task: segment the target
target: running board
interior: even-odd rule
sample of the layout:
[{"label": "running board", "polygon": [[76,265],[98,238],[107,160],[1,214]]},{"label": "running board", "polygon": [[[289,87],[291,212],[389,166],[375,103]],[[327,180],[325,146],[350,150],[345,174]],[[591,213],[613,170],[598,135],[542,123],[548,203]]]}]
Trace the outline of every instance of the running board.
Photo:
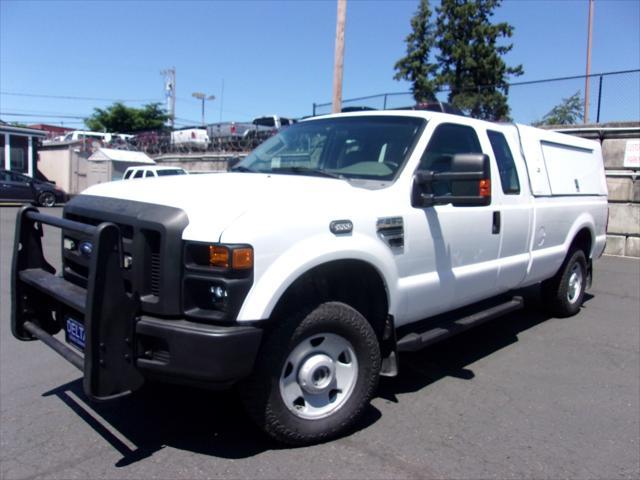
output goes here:
[{"label": "running board", "polygon": [[467,330],[472,327],[476,326],[498,317],[523,308],[524,304],[523,298],[519,296],[515,296],[509,300],[458,318],[437,321],[431,325],[429,329],[421,333],[413,332],[407,334],[397,340],[397,350],[401,352],[413,351],[417,351],[435,343]]}]

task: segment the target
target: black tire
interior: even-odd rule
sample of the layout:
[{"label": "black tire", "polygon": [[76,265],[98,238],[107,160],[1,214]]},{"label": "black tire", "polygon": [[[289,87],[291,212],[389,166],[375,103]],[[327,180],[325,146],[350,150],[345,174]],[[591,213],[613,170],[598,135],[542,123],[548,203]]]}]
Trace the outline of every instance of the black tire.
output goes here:
[{"label": "black tire", "polygon": [[[282,321],[269,334],[263,344],[253,374],[240,385],[240,392],[247,411],[255,422],[270,436],[283,443],[298,446],[323,442],[344,434],[353,427],[369,403],[377,387],[381,362],[378,340],[371,326],[361,314],[346,304],[335,302],[327,302],[310,311],[300,312]],[[326,335],[330,338],[338,338],[352,346],[356,361],[352,385],[343,398],[337,401],[338,406],[321,418],[301,418],[302,410],[313,406],[303,405],[298,413],[286,403],[281,387],[284,377],[294,375],[297,386],[304,393],[303,386],[300,380],[304,367],[315,357],[315,353],[299,357],[308,359],[295,371],[289,357],[301,348],[313,344],[314,340]],[[321,342],[317,349],[323,348]]]},{"label": "black tire", "polygon": [[55,194],[51,192],[45,191],[46,192],[41,192],[38,196],[38,204],[44,207],[52,207],[54,206],[56,201]]},{"label": "black tire", "polygon": [[556,317],[568,317],[576,314],[580,309],[583,302],[587,281],[587,263],[584,251],[578,249],[570,252],[556,275],[542,283],[541,294],[546,309]]}]

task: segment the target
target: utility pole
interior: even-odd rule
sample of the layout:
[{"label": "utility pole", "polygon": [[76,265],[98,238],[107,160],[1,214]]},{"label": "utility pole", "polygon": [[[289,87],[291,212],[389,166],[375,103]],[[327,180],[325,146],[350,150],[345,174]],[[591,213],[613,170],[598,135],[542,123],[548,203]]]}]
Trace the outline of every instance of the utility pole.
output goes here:
[{"label": "utility pole", "polygon": [[593,20],[594,0],[589,0],[588,23],[587,55],[586,67],[585,88],[585,95],[584,112],[583,123],[587,125],[589,118],[589,96],[590,76],[591,58],[592,36]]},{"label": "utility pole", "polygon": [[341,111],[342,97],[343,71],[344,51],[344,39],[346,12],[346,0],[337,0],[337,18],[336,33],[335,48],[334,67],[333,90],[333,94],[332,113],[338,113]]},{"label": "utility pole", "polygon": [[214,100],[216,97],[212,95],[207,96],[206,94],[199,92],[195,92],[191,94],[195,98],[201,100],[202,106],[201,112],[202,120],[202,127],[206,126],[205,119],[205,101],[208,100]]},{"label": "utility pole", "polygon": [[169,125],[173,130],[175,119],[175,111],[176,89],[176,71],[175,67],[171,67],[171,68],[163,70],[159,73],[164,76],[165,80],[165,93],[167,101],[167,110],[169,113]]},{"label": "utility pole", "polygon": [[224,90],[224,77],[222,80],[221,92],[220,103],[220,112],[219,121],[222,122],[223,110]]}]

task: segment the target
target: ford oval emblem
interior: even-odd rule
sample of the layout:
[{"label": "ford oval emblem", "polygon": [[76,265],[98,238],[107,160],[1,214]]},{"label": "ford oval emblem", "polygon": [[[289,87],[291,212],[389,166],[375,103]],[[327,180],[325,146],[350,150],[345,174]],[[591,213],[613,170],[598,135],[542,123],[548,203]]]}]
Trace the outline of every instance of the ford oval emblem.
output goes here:
[{"label": "ford oval emblem", "polygon": [[79,248],[80,253],[84,256],[86,257],[90,257],[92,253],[93,249],[93,245],[92,243],[88,241],[83,241],[85,242],[80,243]]}]

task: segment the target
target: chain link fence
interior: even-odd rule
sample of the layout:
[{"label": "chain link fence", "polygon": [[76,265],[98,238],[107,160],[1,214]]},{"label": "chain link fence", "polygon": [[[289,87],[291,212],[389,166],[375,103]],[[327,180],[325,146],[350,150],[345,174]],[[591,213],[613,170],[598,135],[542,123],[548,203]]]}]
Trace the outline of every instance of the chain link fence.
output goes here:
[{"label": "chain link fence", "polygon": [[[589,106],[588,117],[585,123],[598,123],[640,120],[640,69],[593,74],[589,76]],[[533,123],[540,120],[554,107],[578,92],[584,105],[586,75],[532,81],[511,83],[509,87],[508,101],[514,121],[525,123]],[[363,107],[378,109],[389,109],[413,106],[415,102],[410,92],[399,92],[395,93],[387,93],[342,100],[343,109]],[[312,114],[317,115],[331,113],[332,102],[325,103],[313,103]],[[443,90],[437,93],[438,101],[447,102],[448,90]]]}]

